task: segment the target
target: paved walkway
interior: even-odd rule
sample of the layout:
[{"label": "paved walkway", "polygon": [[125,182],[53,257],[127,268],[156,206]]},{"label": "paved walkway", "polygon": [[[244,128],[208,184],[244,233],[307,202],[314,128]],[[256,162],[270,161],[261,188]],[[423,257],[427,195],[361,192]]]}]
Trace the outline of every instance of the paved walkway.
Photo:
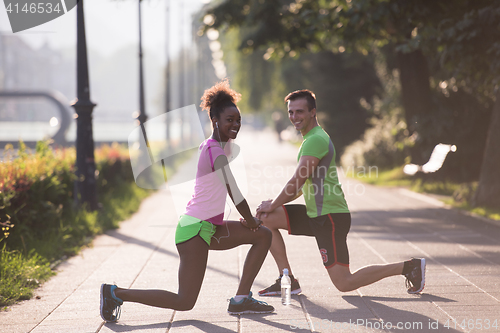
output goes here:
[{"label": "paved walkway", "polygon": [[[500,226],[450,210],[434,199],[404,190],[374,187],[343,179],[344,187],[353,216],[353,223],[348,241],[350,246],[351,268],[355,270],[367,264],[401,261],[413,256],[428,258],[426,286],[423,295],[407,295],[403,276],[392,277],[353,292],[341,293],[332,285],[323,267],[313,238],[285,236],[292,267],[301,284],[303,292],[300,296],[293,296],[292,305],[284,307],[276,297],[261,298],[277,308],[274,314],[233,316],[227,314],[227,301],[235,293],[248,247],[244,246],[233,250],[210,253],[206,276],[196,307],[186,313],[127,303],[122,307],[121,319],[116,324],[104,324],[99,314],[99,289],[102,282],[115,282],[120,286],[177,290],[178,255],[174,243],[174,235],[177,213],[169,190],[159,191],[145,200],[138,213],[122,223],[120,228],[97,237],[92,246],[59,266],[58,274],[36,291],[36,297],[11,307],[8,312],[0,312],[0,332],[10,333],[25,332],[103,332],[215,332],[364,332],[379,331],[398,332],[403,330],[411,332],[500,332]],[[274,197],[294,170],[297,148],[291,145],[278,143],[271,132],[255,132],[242,130],[238,143],[242,148],[248,191],[247,198],[253,210],[263,199]],[[253,286],[254,294],[274,281],[279,273],[269,254]],[[233,218],[238,218],[233,207],[230,213]]]}]

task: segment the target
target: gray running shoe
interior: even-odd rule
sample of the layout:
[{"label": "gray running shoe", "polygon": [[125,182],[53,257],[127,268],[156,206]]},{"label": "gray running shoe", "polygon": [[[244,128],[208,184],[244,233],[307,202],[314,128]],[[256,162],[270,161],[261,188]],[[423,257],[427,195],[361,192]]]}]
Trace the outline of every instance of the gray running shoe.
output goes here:
[{"label": "gray running shoe", "polygon": [[274,312],[274,307],[264,302],[256,300],[252,296],[252,292],[250,292],[248,297],[238,302],[235,301],[234,298],[231,298],[228,308],[228,313],[233,315],[238,314],[247,314],[252,313],[257,314],[270,313]]},{"label": "gray running shoe", "polygon": [[117,285],[102,284],[100,294],[100,312],[102,319],[108,322],[115,322],[119,319],[121,312],[121,306],[124,302],[113,295],[113,290],[117,288]]},{"label": "gray running shoe", "polygon": [[406,285],[408,294],[413,294],[420,293],[424,289],[425,281],[425,275],[426,263],[424,258],[416,259],[418,258],[412,258],[411,261],[412,269],[406,276]]}]

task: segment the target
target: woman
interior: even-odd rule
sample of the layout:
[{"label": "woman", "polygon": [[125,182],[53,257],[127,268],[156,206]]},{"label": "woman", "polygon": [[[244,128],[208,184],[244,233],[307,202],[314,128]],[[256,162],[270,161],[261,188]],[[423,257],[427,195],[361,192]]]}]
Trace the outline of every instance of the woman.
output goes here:
[{"label": "woman", "polygon": [[[250,290],[254,280],[265,258],[271,243],[271,232],[266,228],[261,226],[261,221],[253,217],[246,201],[241,194],[230,171],[226,152],[229,147],[228,141],[236,138],[241,125],[241,115],[235,103],[239,101],[241,95],[230,88],[228,81],[223,80],[204,92],[201,107],[209,112],[213,130],[212,136],[201,144],[199,148],[200,154],[195,184],[195,192],[177,226],[175,240],[180,259],[179,272],[179,288],[177,294],[163,290],[143,290],[119,288],[115,285],[102,284],[101,289],[101,317],[108,322],[118,321],[122,302],[135,302],[153,306],[183,311],[193,309],[200,291],[207,264],[208,250],[224,250],[233,248],[242,244],[251,244],[244,266],[241,280],[235,297],[231,298],[228,310],[229,314],[256,313],[269,313],[275,311],[272,306],[254,299]],[[237,209],[243,218],[239,221],[223,221],[226,194],[229,194]]]}]

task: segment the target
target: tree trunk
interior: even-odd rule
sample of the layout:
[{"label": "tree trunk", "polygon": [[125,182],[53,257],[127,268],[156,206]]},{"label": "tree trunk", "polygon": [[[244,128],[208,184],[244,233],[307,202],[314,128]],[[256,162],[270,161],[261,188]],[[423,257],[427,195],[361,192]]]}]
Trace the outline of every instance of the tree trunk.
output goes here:
[{"label": "tree trunk", "polygon": [[483,159],[481,167],[479,182],[478,187],[473,202],[473,206],[484,206],[494,208],[500,208],[500,91],[496,96],[496,100],[491,117],[491,120]]},{"label": "tree trunk", "polygon": [[[428,116],[432,111],[431,93],[429,79],[430,77],[427,62],[421,50],[417,50],[409,53],[398,52],[397,55],[402,93],[402,102],[405,112],[405,117],[410,135],[417,131],[422,122],[429,120]],[[411,150],[412,163],[423,165],[428,160],[429,156],[425,156],[425,151],[430,148],[425,142],[425,138],[421,138]]]}]

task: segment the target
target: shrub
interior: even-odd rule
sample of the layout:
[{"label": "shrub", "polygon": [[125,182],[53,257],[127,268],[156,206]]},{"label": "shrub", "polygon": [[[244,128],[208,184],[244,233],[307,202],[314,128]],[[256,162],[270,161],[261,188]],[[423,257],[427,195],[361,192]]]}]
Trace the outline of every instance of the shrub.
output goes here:
[{"label": "shrub", "polygon": [[63,257],[75,254],[96,235],[108,229],[118,227],[118,222],[125,219],[133,212],[137,210],[142,199],[151,192],[135,186],[127,148],[119,145],[105,146],[95,150],[97,182],[97,190],[102,208],[93,212],[77,208],[74,203],[73,192],[75,177],[74,167],[76,156],[75,148],[53,148],[46,142],[39,142],[33,154],[21,143],[16,157],[11,147],[6,147],[4,161],[0,163],[0,223],[2,230],[0,237],[0,305],[9,304],[18,299],[30,298],[31,290],[50,275],[50,265],[59,261]]}]

